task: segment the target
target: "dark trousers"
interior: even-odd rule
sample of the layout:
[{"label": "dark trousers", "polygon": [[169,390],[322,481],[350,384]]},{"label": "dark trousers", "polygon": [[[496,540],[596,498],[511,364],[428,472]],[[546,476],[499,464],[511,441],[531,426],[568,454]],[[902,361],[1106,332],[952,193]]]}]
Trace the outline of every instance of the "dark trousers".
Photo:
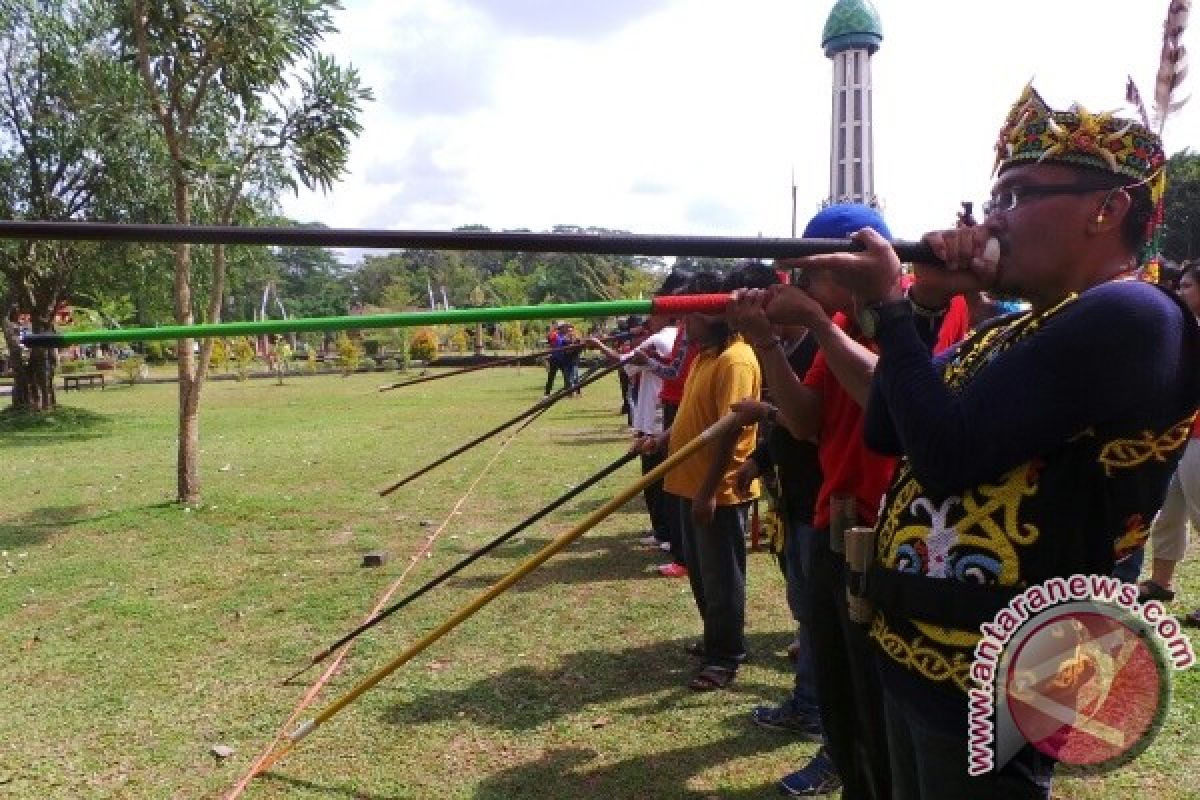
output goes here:
[{"label": "dark trousers", "polygon": [[864,627],[850,621],[847,614],[844,555],[830,551],[828,529],[820,529],[812,539],[812,567],[808,584],[812,600],[811,632],[818,700],[826,745],[844,783],[842,798],[846,800],[884,800],[891,796],[888,759],[882,711],[882,693],[872,645]]},{"label": "dark trousers", "polygon": [[[671,522],[668,517],[669,510],[663,487],[663,478],[651,484],[647,485],[643,491],[643,496],[651,522],[654,536],[660,541],[671,542]],[[641,464],[642,474],[646,475],[664,461],[666,456],[665,450],[655,453],[641,456]]]},{"label": "dark trousers", "polygon": [[563,379],[563,389],[573,387],[578,381],[577,364],[571,363],[561,365],[550,362],[547,368],[547,377],[544,394],[549,395],[552,391],[553,384],[557,373],[561,372]]},{"label": "dark trousers", "polygon": [[620,412],[625,414],[627,418],[627,424],[632,424],[631,412],[632,414],[631,401],[636,401],[636,398],[631,395],[630,388],[630,380],[624,369],[618,369],[617,373],[620,385],[622,400],[622,404]]},{"label": "dark trousers", "polygon": [[666,402],[662,402],[663,418],[663,426],[664,430],[669,430],[672,426],[678,409],[678,405]]},{"label": "dark trousers", "polygon": [[663,491],[660,500],[664,519],[667,529],[668,542],[670,546],[670,555],[675,563],[687,565],[683,542],[683,535],[680,509],[683,499],[676,495]]},{"label": "dark trousers", "polygon": [[547,395],[551,394],[555,379],[557,374],[561,371],[563,376],[564,388],[569,385],[566,367],[550,362],[547,367],[547,377],[544,392]]},{"label": "dark trousers", "polygon": [[705,652],[707,664],[734,669],[745,659],[746,539],[749,503],[727,506],[718,506],[711,524],[702,528],[695,525],[692,519],[690,497],[680,501],[680,525],[683,532],[683,548],[693,595],[703,622]]},{"label": "dark trousers", "polygon": [[900,667],[881,664],[884,684],[884,714],[891,775],[893,800],[936,800],[942,798],[968,798],[986,800],[1049,800],[1054,763],[1028,745],[1000,771],[977,777],[968,776],[967,713],[965,700],[953,699],[938,700],[930,690],[918,691],[900,682],[889,679],[889,671]]}]

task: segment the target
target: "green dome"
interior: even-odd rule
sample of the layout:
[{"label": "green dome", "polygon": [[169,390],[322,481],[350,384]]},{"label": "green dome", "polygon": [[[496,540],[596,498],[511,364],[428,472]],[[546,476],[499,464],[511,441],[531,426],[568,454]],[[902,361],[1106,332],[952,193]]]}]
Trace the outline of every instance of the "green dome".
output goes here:
[{"label": "green dome", "polygon": [[870,0],[837,0],[826,22],[822,36],[822,42],[826,55],[830,57],[839,52],[851,49],[866,49],[873,53],[879,48],[883,38],[882,26],[878,13]]}]

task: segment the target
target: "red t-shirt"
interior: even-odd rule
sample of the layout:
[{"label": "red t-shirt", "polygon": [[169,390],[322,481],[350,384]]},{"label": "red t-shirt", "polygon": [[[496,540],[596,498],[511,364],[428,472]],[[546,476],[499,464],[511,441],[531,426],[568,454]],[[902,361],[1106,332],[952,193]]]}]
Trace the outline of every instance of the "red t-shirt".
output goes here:
[{"label": "red t-shirt", "polygon": [[[680,367],[678,375],[674,378],[663,379],[662,389],[660,393],[660,400],[664,403],[677,406],[681,403],[683,395],[683,389],[692,364],[700,348],[693,346],[689,346],[688,351]],[[679,334],[676,338],[667,363],[673,362],[680,346],[685,337]]]},{"label": "red t-shirt", "polygon": [[947,312],[942,322],[934,349],[935,354],[941,353],[964,339],[970,329],[970,312],[965,298],[961,295],[957,295],[952,298]]},{"label": "red t-shirt", "polygon": [[[818,441],[818,457],[823,475],[814,513],[814,526],[820,529],[830,525],[830,497],[835,494],[851,494],[856,498],[860,524],[871,525],[875,523],[884,493],[897,464],[894,457],[879,455],[867,449],[863,433],[864,411],[843,388],[829,368],[823,353],[819,351],[804,379],[804,385],[819,393],[822,403],[822,418]],[[834,323],[865,345],[872,346],[850,329],[847,317],[839,313],[833,317]]]}]

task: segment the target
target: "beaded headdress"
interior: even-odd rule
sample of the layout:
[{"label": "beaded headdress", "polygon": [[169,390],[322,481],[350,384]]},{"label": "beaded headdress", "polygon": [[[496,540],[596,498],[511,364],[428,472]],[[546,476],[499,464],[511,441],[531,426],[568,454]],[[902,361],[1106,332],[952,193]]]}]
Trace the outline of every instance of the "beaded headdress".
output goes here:
[{"label": "beaded headdress", "polygon": [[1032,85],[1028,84],[1008,114],[997,141],[994,173],[1016,165],[1031,163],[1051,163],[1085,167],[1129,178],[1129,186],[1144,185],[1148,186],[1155,211],[1149,223],[1148,240],[1163,220],[1163,198],[1166,186],[1165,154],[1161,137],[1135,120],[1118,117],[1110,112],[1092,113],[1077,103],[1066,111],[1051,110]]}]

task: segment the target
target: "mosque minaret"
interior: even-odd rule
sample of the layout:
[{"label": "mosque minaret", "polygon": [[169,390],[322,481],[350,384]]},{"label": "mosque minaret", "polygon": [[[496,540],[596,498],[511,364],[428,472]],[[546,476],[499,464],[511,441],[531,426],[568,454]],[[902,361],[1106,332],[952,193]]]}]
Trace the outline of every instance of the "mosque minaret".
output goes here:
[{"label": "mosque minaret", "polygon": [[830,13],[823,31],[822,44],[826,55],[833,63],[832,121],[831,126],[830,185],[827,203],[854,202],[877,206],[873,169],[874,165],[872,87],[872,56],[878,51],[883,39],[879,14],[869,0],[838,0]]}]

